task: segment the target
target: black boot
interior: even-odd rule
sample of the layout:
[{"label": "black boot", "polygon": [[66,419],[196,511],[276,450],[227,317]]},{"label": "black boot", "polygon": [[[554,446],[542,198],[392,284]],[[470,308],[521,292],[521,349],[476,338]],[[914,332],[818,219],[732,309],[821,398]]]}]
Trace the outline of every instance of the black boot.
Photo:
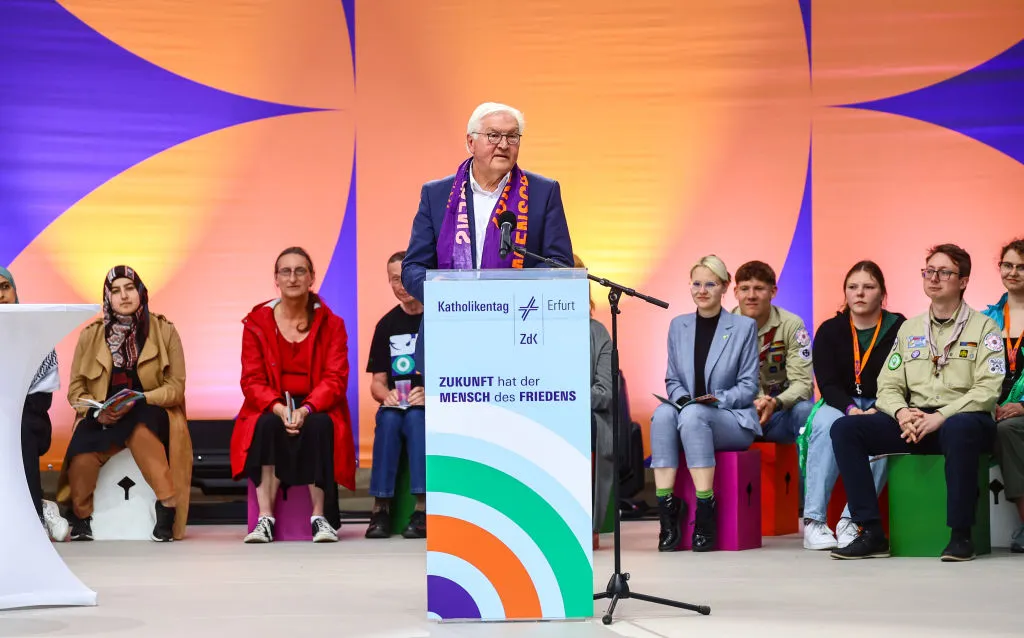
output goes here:
[{"label": "black boot", "polygon": [[671,493],[670,495],[658,499],[660,522],[660,529],[658,550],[662,552],[675,552],[682,538],[682,522],[686,520],[686,503]]},{"label": "black boot", "polygon": [[176,508],[164,506],[160,501],[157,501],[155,507],[156,519],[156,523],[151,536],[152,540],[159,542],[169,542],[173,541],[173,528],[176,512]]},{"label": "black boot", "polygon": [[716,505],[714,497],[707,499],[698,499],[695,516],[695,523],[692,542],[692,548],[694,552],[706,552],[716,549],[717,534],[716,513]]}]

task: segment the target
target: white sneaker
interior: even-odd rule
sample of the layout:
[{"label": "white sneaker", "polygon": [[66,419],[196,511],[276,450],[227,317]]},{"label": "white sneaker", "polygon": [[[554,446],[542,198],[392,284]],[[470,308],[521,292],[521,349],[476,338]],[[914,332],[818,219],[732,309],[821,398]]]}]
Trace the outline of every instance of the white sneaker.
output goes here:
[{"label": "white sneaker", "polygon": [[311,521],[313,541],[315,543],[334,542],[338,541],[337,533],[323,516],[317,516]]},{"label": "white sneaker", "polygon": [[54,542],[63,542],[68,539],[70,528],[68,521],[61,516],[57,504],[52,501],[43,501],[43,520],[49,536]]},{"label": "white sneaker", "polygon": [[260,516],[252,532],[247,535],[244,539],[244,543],[268,543],[273,542],[274,524],[275,522],[273,518],[268,516]]},{"label": "white sneaker", "polygon": [[803,547],[806,549],[813,550],[828,550],[837,548],[837,540],[825,522],[814,521],[805,522]]},{"label": "white sneaker", "polygon": [[844,548],[851,544],[857,537],[859,533],[859,526],[849,518],[841,518],[837,525],[836,531],[837,543],[839,548]]}]

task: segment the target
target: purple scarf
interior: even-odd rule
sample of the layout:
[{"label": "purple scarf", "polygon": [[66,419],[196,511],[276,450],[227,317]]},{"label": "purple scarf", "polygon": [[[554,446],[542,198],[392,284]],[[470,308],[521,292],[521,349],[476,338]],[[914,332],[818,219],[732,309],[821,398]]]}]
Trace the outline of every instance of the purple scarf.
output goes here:
[{"label": "purple scarf", "polygon": [[[513,168],[509,179],[488,220],[479,268],[483,269],[506,268],[523,268],[523,257],[511,251],[504,260],[499,257],[501,232],[496,219],[506,210],[510,210],[516,214],[517,224],[512,236],[514,246],[525,247],[526,243],[529,195],[528,190],[528,179],[517,163]],[[471,238],[474,231],[470,227],[465,193],[472,158],[468,158],[458,168],[448,200],[444,219],[441,226],[437,244],[438,268],[444,270],[468,270],[474,268]],[[475,211],[477,216],[485,211]]]}]

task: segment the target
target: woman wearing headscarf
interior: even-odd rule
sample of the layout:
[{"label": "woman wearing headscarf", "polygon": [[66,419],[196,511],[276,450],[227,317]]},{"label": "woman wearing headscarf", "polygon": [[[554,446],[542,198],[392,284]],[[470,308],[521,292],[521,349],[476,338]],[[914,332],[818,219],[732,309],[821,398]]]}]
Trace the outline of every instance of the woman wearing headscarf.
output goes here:
[{"label": "woman wearing headscarf", "polygon": [[[61,517],[55,503],[44,500],[38,459],[50,449],[52,434],[52,426],[48,413],[52,400],[52,393],[59,389],[58,363],[55,351],[51,351],[45,358],[34,376],[27,395],[22,414],[22,451],[24,468],[31,497],[37,513],[50,538],[56,541],[65,541],[70,530],[67,521]],[[0,266],[0,304],[19,304],[16,285],[13,275],[6,269]]]},{"label": "woman wearing headscarf", "polygon": [[[151,539],[163,542],[184,538],[191,476],[192,452],[184,408],[185,364],[181,340],[173,324],[161,315],[150,312],[148,291],[138,274],[129,266],[117,266],[109,271],[104,281],[103,316],[84,328],[78,340],[71,371],[68,398],[78,414],[63,469],[58,496],[61,502],[70,501],[71,540],[92,540],[91,520],[94,493],[101,466],[122,449],[129,448],[143,476],[156,495],[156,522]],[[142,394],[136,401],[103,409],[82,406],[90,400],[102,403],[127,389]]]}]

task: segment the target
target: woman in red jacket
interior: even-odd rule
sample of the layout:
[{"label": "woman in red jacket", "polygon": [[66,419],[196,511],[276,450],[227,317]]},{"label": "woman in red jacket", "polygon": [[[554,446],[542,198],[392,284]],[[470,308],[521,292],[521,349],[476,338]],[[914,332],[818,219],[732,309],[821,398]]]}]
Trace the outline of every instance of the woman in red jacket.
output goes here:
[{"label": "woman in red jacket", "polygon": [[349,409],[346,394],[349,373],[346,330],[343,320],[332,313],[311,288],[316,278],[311,259],[304,249],[293,246],[280,253],[275,265],[276,284],[282,296],[255,307],[244,320],[241,385],[245,400],[234,426],[231,444],[232,472],[235,478],[248,477],[256,486],[260,513],[257,524],[244,541],[248,543],[273,542],[274,527],[273,506],[278,487],[308,485],[313,505],[311,523],[313,542],[336,542],[339,521],[337,483],[354,490],[355,459]]}]

